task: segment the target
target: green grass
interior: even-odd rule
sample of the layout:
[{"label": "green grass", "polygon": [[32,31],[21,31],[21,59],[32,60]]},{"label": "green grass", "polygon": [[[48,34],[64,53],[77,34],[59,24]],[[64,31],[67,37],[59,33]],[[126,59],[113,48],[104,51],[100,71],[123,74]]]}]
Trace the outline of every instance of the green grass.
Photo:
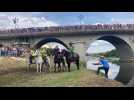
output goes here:
[{"label": "green grass", "polygon": [[95,86],[122,86],[122,84],[116,81],[110,80],[106,80],[103,75],[96,76],[96,72],[88,70],[84,67],[81,66],[79,71],[75,68],[77,67],[72,65],[71,70],[71,72],[61,72],[53,73],[55,72],[47,73],[43,73],[45,72],[40,73],[36,73],[36,68],[34,65],[32,71],[28,71],[26,63],[23,61],[13,61],[8,58],[8,61],[7,58],[3,58],[5,59],[0,60],[0,87],[13,87],[11,86],[20,87],[49,87],[47,86],[54,87],[61,86],[65,87],[80,86],[86,87]]}]

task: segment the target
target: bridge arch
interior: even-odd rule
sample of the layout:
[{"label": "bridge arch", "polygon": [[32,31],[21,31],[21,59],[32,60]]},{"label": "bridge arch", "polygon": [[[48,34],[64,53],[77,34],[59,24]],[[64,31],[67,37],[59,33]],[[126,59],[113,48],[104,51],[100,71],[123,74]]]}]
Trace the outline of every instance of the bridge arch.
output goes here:
[{"label": "bridge arch", "polygon": [[126,43],[128,42],[123,39],[119,37],[115,36],[102,36],[97,39],[98,40],[104,40],[111,43],[112,44],[116,47],[118,54],[118,56],[122,59],[126,59],[130,58],[134,56],[134,53],[131,47],[128,43]]},{"label": "bridge arch", "polygon": [[117,36],[112,36],[113,35],[109,36],[102,36],[97,39],[98,40],[103,40],[109,42],[115,46],[117,50],[117,53],[120,58],[120,64],[119,62],[120,66],[120,70],[118,76],[117,75],[116,80],[123,82],[125,84],[129,83],[132,78],[133,78],[134,74],[134,63],[130,62],[132,63],[128,62],[129,58],[130,60],[133,56],[134,58],[134,53],[130,45],[123,39]]},{"label": "bridge arch", "polygon": [[69,49],[69,48],[64,42],[59,39],[50,37],[46,38],[44,38],[37,43],[35,44],[35,48],[39,48],[43,45],[50,42],[56,42],[62,45],[67,49]]}]

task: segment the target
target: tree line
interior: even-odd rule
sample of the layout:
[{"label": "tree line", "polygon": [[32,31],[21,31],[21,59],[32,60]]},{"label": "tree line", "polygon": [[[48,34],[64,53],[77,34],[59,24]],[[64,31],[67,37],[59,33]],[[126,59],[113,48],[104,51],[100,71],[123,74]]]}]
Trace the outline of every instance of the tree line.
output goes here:
[{"label": "tree line", "polygon": [[98,57],[102,55],[104,55],[106,57],[119,57],[117,53],[117,50],[115,49],[112,50],[104,53],[101,53],[93,54],[93,56]]}]

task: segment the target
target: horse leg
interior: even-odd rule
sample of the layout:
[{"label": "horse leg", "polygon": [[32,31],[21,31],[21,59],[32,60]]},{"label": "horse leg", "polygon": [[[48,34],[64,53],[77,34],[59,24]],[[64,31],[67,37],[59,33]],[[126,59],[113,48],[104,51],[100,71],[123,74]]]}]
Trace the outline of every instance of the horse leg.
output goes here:
[{"label": "horse leg", "polygon": [[47,63],[47,71],[50,72],[50,65],[51,64]]},{"label": "horse leg", "polygon": [[49,69],[50,68],[48,59],[47,58],[45,64],[46,68],[46,72],[50,72]]},{"label": "horse leg", "polygon": [[40,66],[40,70],[42,73],[43,64],[42,62]]},{"label": "horse leg", "polygon": [[59,66],[61,72],[61,63],[59,63]]},{"label": "horse leg", "polygon": [[60,73],[61,69],[61,62],[59,62],[58,65],[58,70]]},{"label": "horse leg", "polygon": [[50,63],[48,64],[49,68],[49,72],[51,72],[51,67]]},{"label": "horse leg", "polygon": [[68,72],[70,72],[70,65],[72,64],[68,63]]},{"label": "horse leg", "polygon": [[65,71],[66,69],[65,62],[64,61],[62,62],[63,66],[63,70]]},{"label": "horse leg", "polygon": [[38,64],[36,64],[37,68],[37,73],[38,71]]},{"label": "horse leg", "polygon": [[39,67],[40,69],[40,73],[42,68],[42,63],[41,62]]},{"label": "horse leg", "polygon": [[42,63],[41,70],[43,73],[44,69],[44,63]]},{"label": "horse leg", "polygon": [[76,60],[77,71],[78,69],[79,71],[79,60]]},{"label": "horse leg", "polygon": [[48,74],[48,66],[46,62],[45,67],[46,67],[46,71]]},{"label": "horse leg", "polygon": [[43,63],[43,72],[46,72],[46,65],[47,64]]},{"label": "horse leg", "polygon": [[50,58],[47,63],[48,72],[50,72]]},{"label": "horse leg", "polygon": [[56,72],[56,62],[54,65],[54,72]]},{"label": "horse leg", "polygon": [[40,66],[42,64],[39,64],[39,73],[41,71]]},{"label": "horse leg", "polygon": [[28,70],[30,71],[30,63],[28,66]]},{"label": "horse leg", "polygon": [[45,63],[45,72],[48,72],[48,66],[46,62]]},{"label": "horse leg", "polygon": [[60,63],[58,63],[58,73],[60,70]]},{"label": "horse leg", "polygon": [[46,69],[47,66],[45,62],[44,65],[44,72],[47,72],[47,67]]}]

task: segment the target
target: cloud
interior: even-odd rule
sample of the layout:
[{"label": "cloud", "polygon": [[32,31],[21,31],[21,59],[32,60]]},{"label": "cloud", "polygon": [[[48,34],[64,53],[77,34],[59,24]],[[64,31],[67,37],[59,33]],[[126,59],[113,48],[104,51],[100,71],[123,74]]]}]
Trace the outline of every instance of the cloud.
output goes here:
[{"label": "cloud", "polygon": [[114,24],[134,24],[134,18],[111,18],[111,23]]},{"label": "cloud", "polygon": [[93,25],[102,24],[102,25],[105,24],[134,24],[134,18],[109,18],[111,19],[104,22],[97,22],[93,23]]},{"label": "cloud", "polygon": [[48,20],[44,17],[36,17],[32,16],[32,13],[0,13],[0,29],[6,29],[15,28],[15,26],[13,22],[13,19],[16,17],[18,20],[18,22],[16,26],[18,27],[16,28],[20,28],[35,27],[45,27],[54,26],[58,26],[58,24],[50,20]]},{"label": "cloud", "polygon": [[113,46],[109,45],[110,46],[106,45],[108,46],[102,46],[92,47],[88,48],[87,52],[90,54],[97,53],[102,53],[113,50],[114,49],[115,49]]},{"label": "cloud", "polygon": [[99,53],[109,51],[113,49],[115,49],[115,47],[110,43],[106,41],[102,40],[96,40],[96,41],[90,44],[88,49],[87,52],[90,53]]},{"label": "cloud", "polygon": [[102,40],[96,40],[96,41],[90,44],[90,46],[101,46],[112,45],[112,44],[106,41]]},{"label": "cloud", "polygon": [[98,25],[99,24],[103,25],[103,23],[97,22],[92,25]]}]

